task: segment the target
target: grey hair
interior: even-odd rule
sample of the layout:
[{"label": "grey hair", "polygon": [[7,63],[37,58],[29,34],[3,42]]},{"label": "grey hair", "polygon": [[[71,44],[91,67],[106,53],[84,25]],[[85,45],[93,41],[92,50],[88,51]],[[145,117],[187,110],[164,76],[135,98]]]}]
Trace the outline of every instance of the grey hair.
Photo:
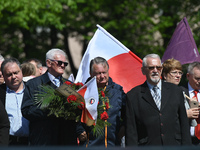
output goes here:
[{"label": "grey hair", "polygon": [[15,58],[8,58],[6,59],[5,59],[1,65],[1,69],[2,75],[4,73],[4,69],[6,64],[11,63],[16,63],[19,67],[21,70],[21,65],[19,61]]},{"label": "grey hair", "polygon": [[5,60],[3,56],[0,54],[0,61],[3,62]]},{"label": "grey hair", "polygon": [[55,55],[60,54],[60,55],[64,55],[66,59],[67,54],[66,56],[66,54],[63,50],[55,48],[50,50],[46,53],[46,60],[49,59],[54,59],[55,57]]},{"label": "grey hair", "polygon": [[187,70],[187,73],[193,74],[194,73],[193,70],[195,67],[199,69],[200,71],[200,62],[192,62],[194,63],[190,63]]},{"label": "grey hair", "polygon": [[107,60],[102,57],[96,57],[90,61],[90,73],[94,72],[93,71],[93,65],[96,64],[102,64],[104,67],[106,65],[108,68],[109,70],[109,65],[107,61]]},{"label": "grey hair", "polygon": [[161,64],[160,56],[157,54],[149,54],[147,55],[143,58],[142,66],[144,67],[147,66],[147,58],[158,58],[160,61]]}]

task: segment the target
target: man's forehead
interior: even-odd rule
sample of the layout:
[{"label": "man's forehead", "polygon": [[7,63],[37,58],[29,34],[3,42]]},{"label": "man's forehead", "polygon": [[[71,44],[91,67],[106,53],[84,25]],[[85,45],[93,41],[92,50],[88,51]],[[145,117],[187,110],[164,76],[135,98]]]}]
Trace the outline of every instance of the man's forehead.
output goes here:
[{"label": "man's forehead", "polygon": [[158,58],[153,58],[149,57],[147,60],[147,64],[150,65],[161,65],[160,59]]},{"label": "man's forehead", "polygon": [[193,75],[196,77],[200,77],[200,69],[199,69],[195,67],[194,69],[193,67]]},{"label": "man's forehead", "polygon": [[[13,62],[9,62],[4,66],[4,70],[10,69],[9,70],[11,69],[9,68],[14,65],[15,66],[14,69],[17,70],[21,70],[21,69],[18,65],[17,63]],[[12,67],[12,68],[13,68],[14,67]]]}]

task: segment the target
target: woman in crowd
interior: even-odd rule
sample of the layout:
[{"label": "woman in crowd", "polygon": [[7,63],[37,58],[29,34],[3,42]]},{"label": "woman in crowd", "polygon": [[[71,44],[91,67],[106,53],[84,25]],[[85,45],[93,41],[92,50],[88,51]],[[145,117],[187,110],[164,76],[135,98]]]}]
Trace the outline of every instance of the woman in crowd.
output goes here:
[{"label": "woman in crowd", "polygon": [[34,78],[36,73],[36,71],[34,65],[28,62],[24,62],[26,63],[21,64],[21,68],[23,76],[23,81],[27,82],[28,80]]},{"label": "woman in crowd", "polygon": [[[162,64],[163,68],[162,75],[162,79],[167,82],[170,82],[177,85],[180,83],[183,74],[182,70],[182,66],[181,64],[178,60],[171,58],[173,59],[168,59]],[[187,115],[190,120],[190,124],[191,126],[195,126],[197,125],[196,118],[193,118],[193,113],[199,113],[198,109],[196,108],[190,108],[189,102],[191,99],[186,98],[189,94],[187,89],[183,87],[181,87],[183,91],[184,97],[184,101],[187,114]]]}]

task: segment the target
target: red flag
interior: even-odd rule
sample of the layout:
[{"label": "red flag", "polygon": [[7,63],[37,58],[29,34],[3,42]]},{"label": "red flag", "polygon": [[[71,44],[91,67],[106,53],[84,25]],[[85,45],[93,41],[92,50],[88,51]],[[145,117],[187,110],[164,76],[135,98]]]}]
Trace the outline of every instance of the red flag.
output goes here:
[{"label": "red flag", "polygon": [[200,58],[198,50],[190,29],[190,27],[187,21],[186,17],[184,17],[181,21],[176,28],[170,41],[164,54],[162,58],[162,62],[163,62],[168,59],[173,58],[180,61],[182,63],[180,64],[184,64],[191,63],[196,61],[200,62]]},{"label": "red flag", "polygon": [[142,74],[141,70],[142,64],[142,60],[133,53],[120,42],[116,39],[104,29],[101,26],[97,25],[98,28],[90,42],[80,64],[79,68],[75,82],[80,82],[84,83],[90,75],[89,74],[89,67],[90,61],[94,58],[99,56],[104,58],[108,61],[109,65],[109,75],[113,80],[113,81],[122,86],[125,92],[127,92],[134,87],[138,85],[143,83],[146,79],[144,75]]}]

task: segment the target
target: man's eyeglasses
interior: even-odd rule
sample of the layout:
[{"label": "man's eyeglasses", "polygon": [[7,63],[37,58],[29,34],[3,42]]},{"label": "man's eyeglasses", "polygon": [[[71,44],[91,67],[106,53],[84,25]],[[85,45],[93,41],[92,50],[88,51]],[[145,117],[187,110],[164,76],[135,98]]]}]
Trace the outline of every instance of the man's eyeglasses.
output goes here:
[{"label": "man's eyeglasses", "polygon": [[61,61],[57,60],[55,60],[49,59],[52,61],[57,62],[57,65],[60,66],[61,66],[63,63],[65,67],[69,64],[66,62]]},{"label": "man's eyeglasses", "polygon": [[169,73],[170,75],[174,76],[178,75],[182,76],[183,74],[183,72],[181,71],[173,71]]},{"label": "man's eyeglasses", "polygon": [[160,71],[162,68],[162,66],[148,66],[150,67],[145,67],[148,68],[150,70],[154,70],[155,68]]}]

